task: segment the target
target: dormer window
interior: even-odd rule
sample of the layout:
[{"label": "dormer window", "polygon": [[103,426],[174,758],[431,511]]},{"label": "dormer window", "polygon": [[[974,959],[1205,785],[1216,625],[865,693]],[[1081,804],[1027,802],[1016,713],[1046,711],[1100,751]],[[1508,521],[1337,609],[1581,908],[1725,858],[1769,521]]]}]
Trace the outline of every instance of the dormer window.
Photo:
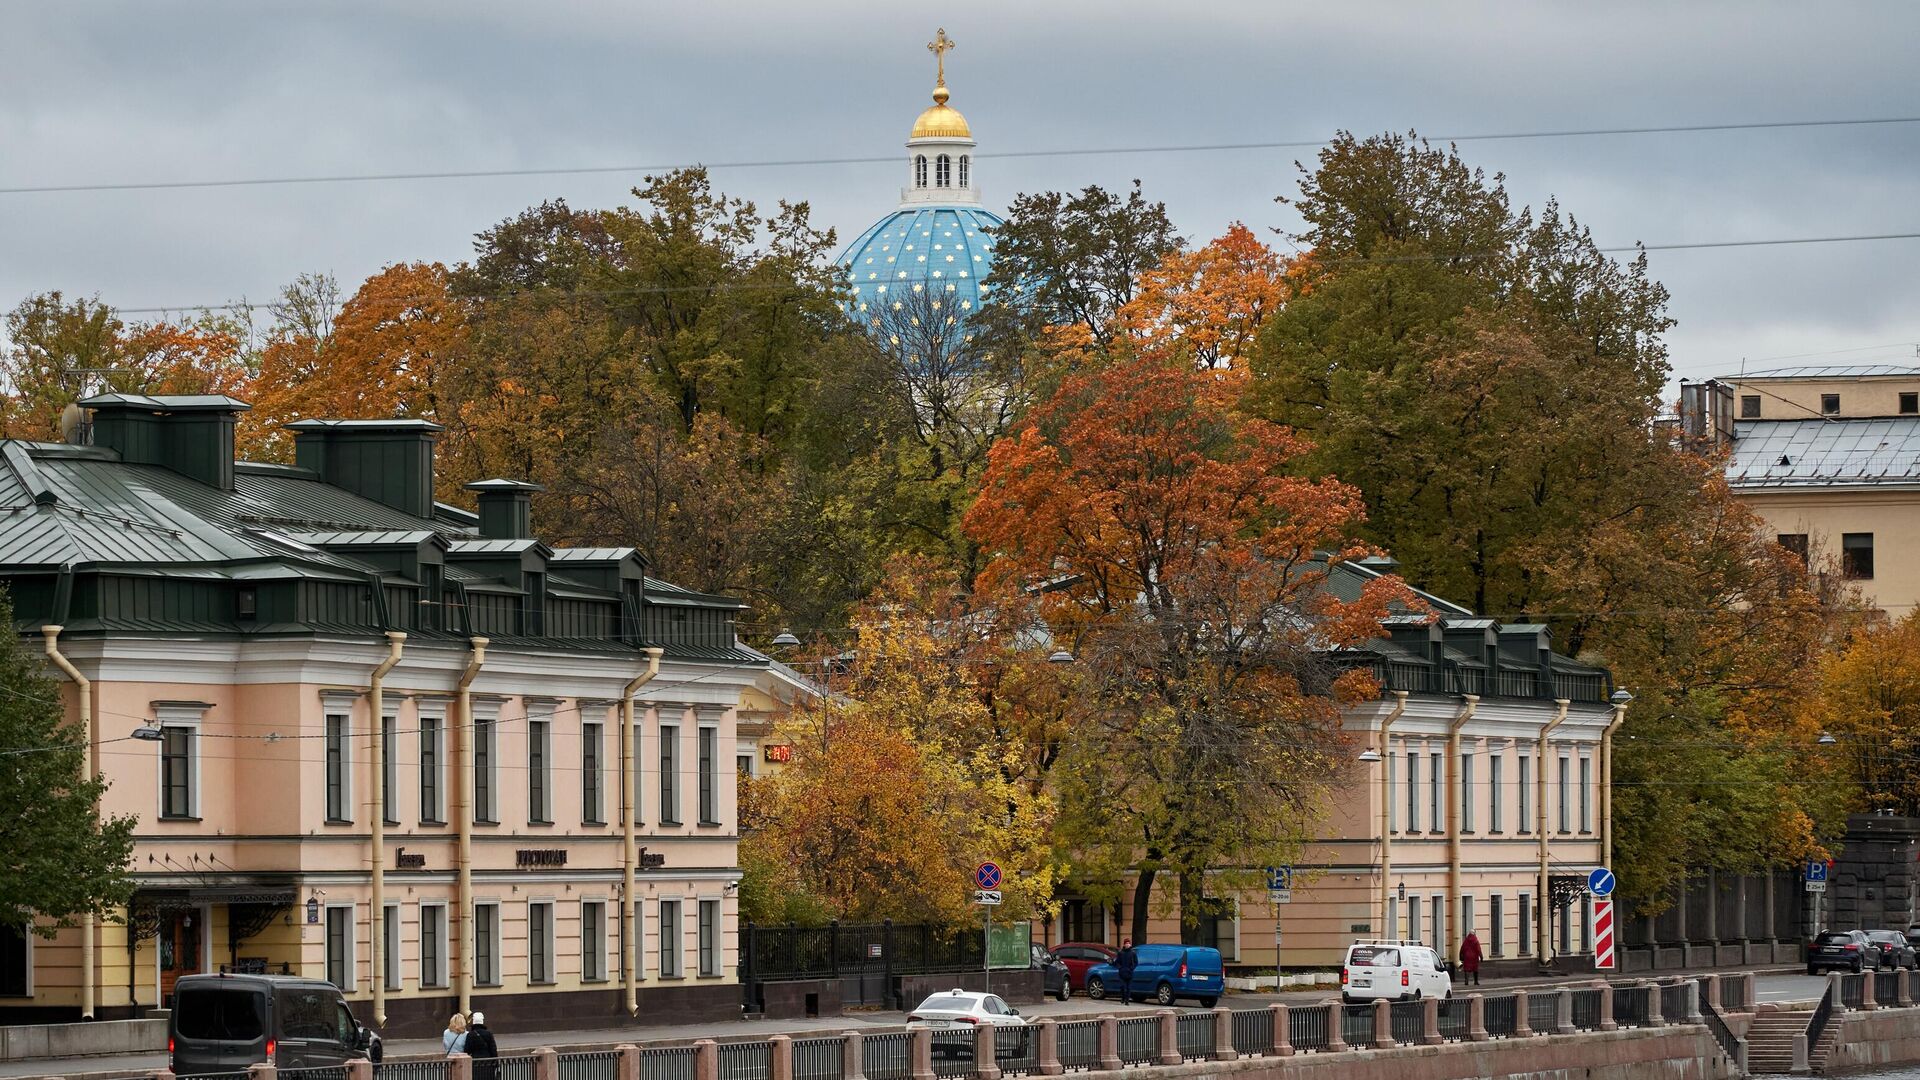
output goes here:
[{"label": "dormer window", "polygon": [[951,170],[952,160],[949,155],[943,154],[936,158],[936,185],[941,188],[946,188],[952,186],[952,179]]},{"label": "dormer window", "polygon": [[915,187],[920,188],[926,188],[928,184],[928,162],[925,155],[918,155],[915,159]]},{"label": "dormer window", "polygon": [[961,155],[958,160],[958,187],[965,188],[970,187],[970,155]]}]

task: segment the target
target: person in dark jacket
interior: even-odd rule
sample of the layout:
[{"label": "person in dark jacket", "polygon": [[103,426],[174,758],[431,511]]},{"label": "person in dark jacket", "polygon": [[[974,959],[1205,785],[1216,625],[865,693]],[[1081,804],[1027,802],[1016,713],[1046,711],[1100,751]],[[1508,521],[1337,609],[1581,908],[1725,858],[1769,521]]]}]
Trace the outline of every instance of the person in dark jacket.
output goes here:
[{"label": "person in dark jacket", "polygon": [[1130,938],[1124,940],[1121,948],[1115,958],[1114,963],[1121,982],[1120,990],[1123,1005],[1131,1005],[1132,983],[1138,960]]},{"label": "person in dark jacket", "polygon": [[475,1010],[471,1016],[466,1036],[465,1051],[473,1060],[472,1067],[473,1080],[497,1080],[498,1072],[497,1058],[498,1050],[494,1035],[486,1026],[484,1013]]},{"label": "person in dark jacket", "polygon": [[1476,934],[1470,931],[1460,946],[1460,968],[1463,975],[1463,984],[1480,985],[1479,974],[1483,953],[1481,944]]}]

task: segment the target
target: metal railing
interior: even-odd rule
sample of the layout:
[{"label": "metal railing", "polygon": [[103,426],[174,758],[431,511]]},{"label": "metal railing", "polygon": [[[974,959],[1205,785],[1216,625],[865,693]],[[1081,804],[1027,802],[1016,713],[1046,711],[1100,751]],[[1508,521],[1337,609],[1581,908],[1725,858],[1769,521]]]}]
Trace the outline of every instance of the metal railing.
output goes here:
[{"label": "metal railing", "polygon": [[947,1077],[961,1077],[973,1075],[978,1071],[974,1060],[976,1030],[970,1027],[963,1030],[954,1031],[938,1030],[930,1032],[930,1039],[933,1070],[936,1076]]},{"label": "metal railing", "polygon": [[1700,1010],[1703,1020],[1729,1062],[1737,1067],[1741,1059],[1740,1050],[1741,1040],[1734,1035],[1717,1009],[1713,1008],[1710,1003]]},{"label": "metal railing", "polygon": [[772,1070],[771,1045],[766,1042],[724,1042],[717,1045],[718,1073],[720,1080],[770,1080]]},{"label": "metal railing", "polygon": [[338,1066],[315,1067],[279,1070],[276,1075],[293,1080],[346,1080],[347,1072],[345,1065]]},{"label": "metal railing", "polygon": [[1348,1005],[1342,1007],[1342,1037],[1349,1046],[1357,1048],[1372,1048],[1375,1044],[1375,1006],[1369,1005]]},{"label": "metal railing", "polygon": [[647,1047],[640,1050],[640,1080],[695,1080],[695,1049],[690,1046],[674,1047]]},{"label": "metal railing", "polygon": [[1517,1026],[1517,1000],[1511,995],[1484,998],[1484,1024],[1490,1038],[1513,1037]]},{"label": "metal railing", "polygon": [[1329,1042],[1329,1011],[1324,1007],[1303,1007],[1289,1010],[1289,1039],[1296,1052],[1312,1052],[1326,1049]]},{"label": "metal railing", "polygon": [[1242,1057],[1265,1056],[1271,1053],[1274,1043],[1274,1013],[1272,1009],[1234,1010],[1231,1019],[1232,1050]]},{"label": "metal railing", "polygon": [[1752,1003],[1748,999],[1751,978],[1742,976],[1727,976],[1720,979],[1720,999],[1722,1008],[1728,1010],[1743,1010]]},{"label": "metal railing", "polygon": [[841,1080],[846,1074],[846,1039],[842,1036],[795,1039],[792,1044],[793,1080]]},{"label": "metal railing", "polygon": [[1681,982],[1660,986],[1660,1010],[1663,1022],[1672,1023],[1685,1019],[1689,1014],[1690,989],[1691,983]]},{"label": "metal railing", "polygon": [[[618,1053],[610,1051],[601,1051],[559,1054],[557,1060],[557,1080],[618,1080]],[[438,1077],[417,1077],[395,1078],[386,1077],[383,1069],[383,1080],[444,1080],[444,1074]]]},{"label": "metal railing", "polygon": [[[448,1080],[451,1067],[450,1059],[442,1057],[429,1059],[384,1062],[378,1070],[382,1080]],[[562,1065],[561,1080],[578,1080],[578,1076],[569,1076]]]},{"label": "metal railing", "polygon": [[1907,974],[1903,971],[1883,971],[1875,973],[1874,994],[1876,1003],[1882,1006],[1895,1005],[1898,1001],[1902,982]]},{"label": "metal railing", "polygon": [[487,1062],[483,1059],[476,1059],[473,1063],[474,1080],[534,1080],[535,1072],[535,1059],[530,1055],[516,1055],[512,1056],[501,1056],[493,1060],[491,1069],[487,1068]]},{"label": "metal railing", "polygon": [[1444,1041],[1467,1041],[1470,1037],[1470,1004],[1464,1000],[1454,1000],[1442,1003],[1439,1016],[1439,1030]]},{"label": "metal railing", "polygon": [[912,1070],[910,1037],[905,1031],[865,1035],[862,1041],[862,1074],[870,1080],[910,1080]]},{"label": "metal railing", "polygon": [[1813,1056],[1818,1052],[1818,1048],[1835,1007],[1833,986],[1829,985],[1808,1021],[1805,1031],[1806,1048],[1810,1063]]},{"label": "metal railing", "polygon": [[1118,1054],[1122,1064],[1147,1064],[1156,1061],[1158,1050],[1158,1021],[1156,1017],[1121,1018],[1118,1022]]},{"label": "metal railing", "polygon": [[1528,1025],[1537,1034],[1550,1034],[1558,1031],[1558,1022],[1561,993],[1557,991],[1544,991],[1529,993]]},{"label": "metal railing", "polygon": [[1841,1003],[1846,1009],[1857,1010],[1864,1007],[1864,987],[1866,975],[1862,974],[1847,974],[1840,977],[1841,993]]},{"label": "metal railing", "polygon": [[1057,1056],[1063,1068],[1072,1071],[1096,1069],[1099,1065],[1100,1059],[1099,1045],[1102,1022],[1098,1020],[1062,1022],[1057,1029]]},{"label": "metal railing", "polygon": [[1423,1041],[1425,1033],[1425,1001],[1393,1002],[1390,1008],[1390,1027],[1394,1042],[1399,1045],[1418,1045]]},{"label": "metal railing", "polygon": [[1184,1012],[1176,1017],[1176,1041],[1178,1050],[1183,1060],[1190,1061],[1205,1060],[1211,1056],[1215,1048],[1215,1021],[1211,1012]]},{"label": "metal railing", "polygon": [[994,1061],[1005,1076],[1026,1075],[1038,1072],[1038,1038],[1037,1029],[1030,1027],[997,1027],[994,1032]]},{"label": "metal railing", "polygon": [[1622,1028],[1645,1027],[1649,1023],[1652,988],[1645,986],[1615,986],[1614,991],[1614,1018],[1617,1026]]},{"label": "metal railing", "polygon": [[1601,1019],[1601,991],[1598,987],[1568,991],[1571,1000],[1572,1022],[1575,1030],[1590,1031],[1599,1030]]}]

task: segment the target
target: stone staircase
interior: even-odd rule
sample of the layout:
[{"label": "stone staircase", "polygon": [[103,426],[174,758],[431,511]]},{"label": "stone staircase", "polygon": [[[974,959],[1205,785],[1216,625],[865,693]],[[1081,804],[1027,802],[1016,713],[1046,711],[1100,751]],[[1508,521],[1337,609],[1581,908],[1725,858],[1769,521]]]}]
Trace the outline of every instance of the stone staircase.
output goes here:
[{"label": "stone staircase", "polygon": [[1748,1069],[1750,1075],[1787,1074],[1792,1072],[1794,1041],[1804,1030],[1814,1010],[1800,1011],[1767,1011],[1758,1014],[1746,1036],[1748,1047]]}]

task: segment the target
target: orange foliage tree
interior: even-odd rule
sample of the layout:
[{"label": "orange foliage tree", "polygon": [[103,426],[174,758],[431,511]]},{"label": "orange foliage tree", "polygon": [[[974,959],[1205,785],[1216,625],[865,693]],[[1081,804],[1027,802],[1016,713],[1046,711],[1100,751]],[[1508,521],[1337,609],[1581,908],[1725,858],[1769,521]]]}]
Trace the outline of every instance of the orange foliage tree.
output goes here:
[{"label": "orange foliage tree", "polygon": [[1330,563],[1365,551],[1350,538],[1362,515],[1359,493],[1336,480],[1289,474],[1307,444],[1284,428],[1236,412],[1242,375],[1147,356],[1069,377],[1018,436],[998,443],[965,526],[992,558],[977,585],[985,595],[1038,595],[1043,622],[1077,651],[1085,691],[1065,759],[1051,773],[1061,807],[1061,843],[1073,851],[1078,885],[1118,892],[1133,874],[1135,937],[1143,937],[1157,874],[1178,874],[1181,917],[1190,924],[1215,913],[1203,877],[1210,868],[1271,865],[1297,854],[1342,768],[1337,763],[1341,700],[1377,692],[1368,679],[1329,667],[1326,650],[1376,637],[1389,605],[1412,596],[1398,581],[1382,580],[1349,602],[1324,589]]},{"label": "orange foliage tree", "polygon": [[1300,261],[1284,259],[1242,223],[1235,222],[1224,235],[1196,251],[1172,251],[1158,265],[1140,274],[1138,293],[1117,312],[1117,326],[1146,354],[1166,357],[1177,350],[1198,366],[1218,368],[1243,366],[1266,319],[1279,310],[1300,286]]}]

